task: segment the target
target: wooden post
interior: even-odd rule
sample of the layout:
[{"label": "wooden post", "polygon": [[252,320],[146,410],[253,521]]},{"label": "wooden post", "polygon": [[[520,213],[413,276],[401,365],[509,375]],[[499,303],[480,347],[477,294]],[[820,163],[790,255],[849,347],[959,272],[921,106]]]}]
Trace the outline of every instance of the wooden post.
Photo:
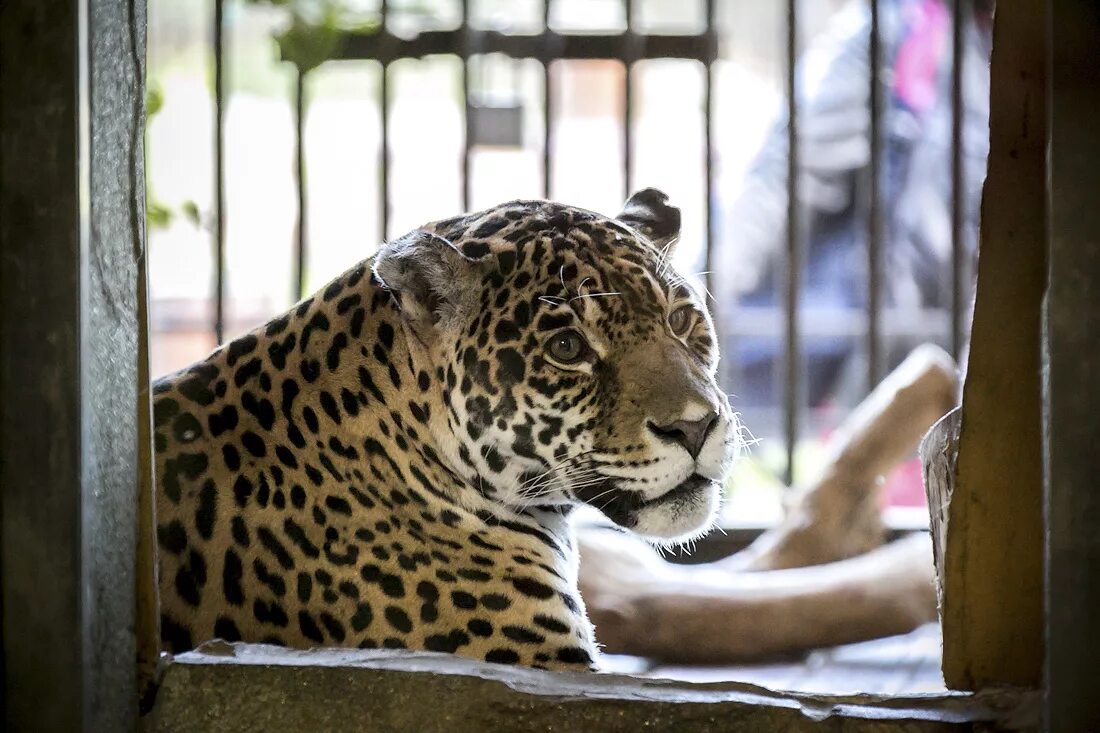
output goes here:
[{"label": "wooden post", "polygon": [[948,513],[943,596],[944,674],[948,687],[964,690],[999,684],[1039,686],[1043,652],[1043,530],[1040,383],[1040,310],[1046,283],[1047,24],[1046,3],[1039,0],[997,4],[991,67],[990,154],[982,205],[977,291],[968,368],[964,388],[956,481]]},{"label": "wooden post", "polygon": [[1045,395],[1048,550],[1046,571],[1047,629],[1045,729],[1051,731],[1100,731],[1100,676],[1096,669],[1096,652],[1100,645],[1100,499],[1100,432],[1097,409],[1100,404],[1100,212],[1100,141],[1096,127],[1096,113],[1100,105],[1100,62],[1097,57],[1097,40],[1100,36],[1100,6],[1079,0],[1056,0],[1052,3],[1050,173],[1050,278],[1046,301],[1046,385]]}]

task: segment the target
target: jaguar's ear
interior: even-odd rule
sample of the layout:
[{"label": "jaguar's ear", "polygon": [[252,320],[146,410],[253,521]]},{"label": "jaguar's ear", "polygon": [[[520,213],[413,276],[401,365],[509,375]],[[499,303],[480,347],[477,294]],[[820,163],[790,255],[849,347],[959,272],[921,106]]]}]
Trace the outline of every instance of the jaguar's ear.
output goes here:
[{"label": "jaguar's ear", "polygon": [[642,234],[660,249],[675,243],[680,234],[681,216],[679,208],[667,204],[668,196],[655,188],[647,188],[635,193],[627,200],[622,211],[616,218]]},{"label": "jaguar's ear", "polygon": [[416,230],[397,239],[385,243],[374,258],[373,271],[376,277],[396,298],[403,315],[423,338],[427,333],[445,325],[465,308],[466,301],[476,296],[480,270],[479,260],[464,254],[449,241],[435,234],[422,230]]}]

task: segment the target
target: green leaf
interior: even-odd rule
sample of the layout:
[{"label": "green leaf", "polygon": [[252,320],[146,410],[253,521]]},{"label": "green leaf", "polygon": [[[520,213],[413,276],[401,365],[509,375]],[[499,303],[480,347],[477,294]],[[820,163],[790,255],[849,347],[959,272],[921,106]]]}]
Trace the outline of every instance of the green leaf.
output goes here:
[{"label": "green leaf", "polygon": [[283,60],[293,63],[302,74],[324,63],[334,55],[340,41],[340,31],[327,23],[313,24],[294,11],[289,27],[275,37]]},{"label": "green leaf", "polygon": [[173,212],[166,206],[154,201],[149,201],[147,204],[146,218],[149,227],[155,229],[164,229],[170,226],[174,216]]},{"label": "green leaf", "polygon": [[283,29],[274,35],[281,59],[295,65],[301,73],[308,72],[334,57],[339,48],[343,34],[350,32],[365,34],[377,32],[381,26],[376,19],[364,20],[361,12],[355,10],[344,0],[246,0],[249,4],[284,8],[289,14],[288,21]]},{"label": "green leaf", "polygon": [[155,84],[150,84],[147,90],[145,102],[146,119],[152,118],[155,115],[163,108],[164,98],[163,92],[159,86]]},{"label": "green leaf", "polygon": [[200,227],[202,218],[198,205],[192,200],[186,200],[181,205],[181,210],[184,216],[196,227]]}]

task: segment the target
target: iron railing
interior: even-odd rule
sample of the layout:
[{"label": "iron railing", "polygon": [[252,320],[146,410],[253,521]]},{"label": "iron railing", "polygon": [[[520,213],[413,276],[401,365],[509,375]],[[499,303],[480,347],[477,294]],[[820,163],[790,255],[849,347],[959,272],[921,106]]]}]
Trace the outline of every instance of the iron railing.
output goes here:
[{"label": "iron railing", "polygon": [[[616,60],[625,66],[622,150],[624,197],[628,194],[634,172],[632,69],[638,62],[651,59],[697,60],[704,68],[705,253],[707,286],[714,277],[712,253],[715,241],[714,190],[713,67],[718,58],[719,40],[715,22],[715,0],[705,0],[704,29],[699,33],[669,35],[637,32],[634,28],[634,0],[626,0],[626,29],[616,33],[580,34],[555,32],[549,22],[552,0],[544,2],[542,31],[525,35],[475,28],[470,23],[470,0],[461,0],[461,25],[449,30],[426,30],[410,38],[396,36],[387,28],[390,15],[386,0],[381,0],[380,27],[370,33],[346,33],[331,60],[377,61],[382,67],[380,90],[381,135],[379,216],[382,242],[389,226],[391,153],[389,135],[390,87],[387,70],[397,60],[447,54],[462,61],[462,87],[466,98],[461,179],[463,207],[470,208],[470,60],[477,55],[500,54],[514,60],[532,59],[541,64],[544,85],[542,194],[552,198],[554,108],[551,63],[563,60]],[[796,69],[799,52],[800,0],[786,0],[787,202],[784,275],[782,285],[784,355],[780,367],[783,388],[782,425],[786,448],[785,481],[791,482],[795,448],[799,436],[803,326],[799,311],[805,231],[800,221],[800,109]],[[884,235],[880,172],[882,167],[883,65],[879,0],[869,0],[871,16],[869,46],[870,179],[866,205],[867,245],[867,295],[865,320],[860,324],[868,357],[866,380],[868,392],[881,377],[883,368],[882,244]],[[969,0],[955,0],[952,11],[951,124],[951,289],[949,343],[957,358],[965,343],[965,221],[963,125],[963,35]],[[214,0],[213,25],[216,141],[214,148],[215,192],[213,204],[215,263],[213,330],[219,344],[224,339],[226,295],[225,260],[225,87],[226,69],[225,0]],[[308,243],[303,116],[306,73],[297,74],[293,101],[298,218],[294,240],[293,291],[299,299],[304,295]],[[719,331],[725,334],[751,333],[761,325],[750,317],[743,328],[729,323]],[[724,316],[719,303],[716,321]]]}]

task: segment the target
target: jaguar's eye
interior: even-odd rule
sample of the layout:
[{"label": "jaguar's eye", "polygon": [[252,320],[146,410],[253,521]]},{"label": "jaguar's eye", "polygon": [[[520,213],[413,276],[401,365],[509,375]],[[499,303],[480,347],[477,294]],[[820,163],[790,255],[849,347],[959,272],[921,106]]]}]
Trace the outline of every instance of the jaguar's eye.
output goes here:
[{"label": "jaguar's eye", "polygon": [[671,329],[674,334],[679,337],[683,337],[690,329],[693,323],[693,308],[689,305],[685,305],[678,308],[671,313],[668,318],[668,322]]},{"label": "jaguar's eye", "polygon": [[582,360],[588,351],[588,346],[583,337],[575,329],[558,332],[547,341],[547,349],[552,359],[561,364],[567,365],[576,363]]}]

